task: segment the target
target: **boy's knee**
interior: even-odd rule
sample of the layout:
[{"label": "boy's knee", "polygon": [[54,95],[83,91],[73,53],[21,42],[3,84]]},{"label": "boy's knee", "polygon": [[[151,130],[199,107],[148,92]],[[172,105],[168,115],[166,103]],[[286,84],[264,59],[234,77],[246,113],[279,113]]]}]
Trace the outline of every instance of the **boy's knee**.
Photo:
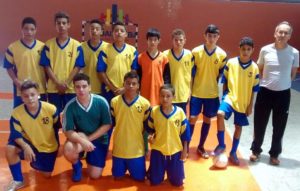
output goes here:
[{"label": "boy's knee", "polygon": [[195,124],[197,120],[197,116],[190,116],[189,119],[189,123],[193,125]]},{"label": "boy's knee", "polygon": [[16,156],[17,154],[16,150],[17,148],[16,147],[11,145],[7,145],[5,149],[5,154],[8,160],[9,159],[10,159]]},{"label": "boy's knee", "polygon": [[68,141],[68,143],[67,141],[64,145],[63,152],[64,156],[68,159],[73,159],[77,157],[78,156],[78,152],[77,154],[76,151],[74,147],[73,143]]},{"label": "boy's knee", "polygon": [[102,175],[102,169],[100,170],[93,170],[89,172],[89,177],[92,179],[97,179],[101,177]]},{"label": "boy's knee", "polygon": [[220,110],[218,110],[217,115],[218,118],[224,118],[225,114],[224,111]]}]

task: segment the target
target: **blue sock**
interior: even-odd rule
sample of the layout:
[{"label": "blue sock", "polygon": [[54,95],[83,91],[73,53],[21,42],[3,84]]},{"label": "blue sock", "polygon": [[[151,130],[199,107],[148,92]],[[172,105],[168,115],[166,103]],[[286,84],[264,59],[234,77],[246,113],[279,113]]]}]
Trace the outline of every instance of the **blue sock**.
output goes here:
[{"label": "blue sock", "polygon": [[11,165],[9,165],[10,170],[13,177],[14,182],[15,181],[19,181],[23,182],[23,178],[21,168],[21,162],[19,161],[18,163]]},{"label": "blue sock", "polygon": [[225,147],[224,138],[224,133],[225,135],[224,131],[218,131],[217,136],[219,144],[219,146],[224,147]]},{"label": "blue sock", "polygon": [[73,169],[72,181],[73,180],[75,182],[79,182],[81,180],[82,174],[82,164],[80,160],[79,160],[74,164],[72,165]]},{"label": "blue sock", "polygon": [[200,142],[198,148],[202,148],[203,147],[208,135],[210,127],[210,124],[203,122],[201,130]]},{"label": "blue sock", "polygon": [[232,148],[230,154],[236,153],[239,143],[240,139],[233,138]]}]

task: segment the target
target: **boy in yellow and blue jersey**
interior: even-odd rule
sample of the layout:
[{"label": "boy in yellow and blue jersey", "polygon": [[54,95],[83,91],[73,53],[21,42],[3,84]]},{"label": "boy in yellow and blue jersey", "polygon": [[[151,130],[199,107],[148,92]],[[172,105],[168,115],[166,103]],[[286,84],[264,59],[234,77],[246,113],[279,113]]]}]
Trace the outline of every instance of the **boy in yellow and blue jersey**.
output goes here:
[{"label": "boy in yellow and blue jersey", "polygon": [[236,153],[239,143],[242,130],[242,126],[249,125],[247,117],[252,113],[253,100],[254,94],[258,91],[259,87],[259,70],[257,64],[251,60],[251,56],[253,52],[254,48],[253,40],[248,37],[243,37],[240,42],[240,55],[241,56],[229,59],[225,67],[224,72],[222,79],[223,87],[223,95],[222,102],[220,105],[217,116],[217,121],[218,131],[217,135],[218,141],[218,146],[214,149],[214,154],[217,155],[225,151],[226,146],[224,142],[224,133],[225,129],[224,118],[226,119],[230,118],[231,114],[234,113],[234,120],[235,130],[233,138],[232,148],[230,152],[230,161],[235,165],[239,165],[239,160]]},{"label": "boy in yellow and blue jersey", "polygon": [[175,91],[171,84],[166,84],[161,87],[160,92],[160,106],[155,106],[152,110],[149,117],[147,130],[149,133],[149,141],[151,145],[151,151],[150,166],[148,172],[150,183],[154,185],[160,184],[164,179],[165,170],[167,173],[168,179],[172,185],[177,186],[182,186],[184,177],[185,179],[184,170],[184,165],[183,163],[187,156],[187,142],[190,141],[190,131],[184,111],[179,107],[172,104],[175,95]]},{"label": "boy in yellow and blue jersey", "polygon": [[70,22],[68,14],[61,12],[57,12],[54,17],[56,28],[58,34],[56,38],[52,38],[46,42],[42,52],[41,58],[40,65],[44,67],[49,78],[47,85],[48,99],[50,103],[54,104],[57,108],[60,113],[68,101],[75,96],[74,90],[72,82],[73,77],[78,73],[80,69],[84,67],[84,61],[82,48],[79,42],[73,38],[69,37],[68,31],[70,27]]},{"label": "boy in yellow and blue jersey", "polygon": [[125,91],[123,95],[119,95],[113,98],[111,102],[111,112],[113,119],[114,130],[112,156],[113,156],[112,171],[112,175],[117,179],[123,178],[127,170],[129,171],[131,177],[136,180],[140,181],[144,181],[146,172],[145,159],[145,153],[143,133],[144,129],[144,123],[149,115],[150,109],[150,104],[148,100],[143,97],[139,95],[139,76],[133,71],[126,74],[124,78],[124,85]]},{"label": "boy in yellow and blue jersey", "polygon": [[101,40],[102,28],[102,24],[98,19],[94,19],[89,22],[89,26],[90,38],[88,41],[82,43],[82,47],[83,51],[85,66],[83,69],[83,73],[89,76],[90,77],[91,89],[91,93],[97,94],[100,95],[101,93],[101,80],[97,71],[97,67],[98,57],[100,51],[104,50],[108,43],[104,41]]},{"label": "boy in yellow and blue jersey", "polygon": [[29,161],[32,168],[33,168],[41,172],[46,177],[50,177],[53,170],[59,145],[58,134],[58,130],[60,126],[59,114],[54,105],[39,100],[38,84],[32,81],[28,80],[21,84],[20,88],[22,101],[25,103],[20,105],[13,110],[10,121],[10,134],[8,144],[5,151],[10,170],[14,180],[8,186],[5,190],[16,190],[24,186],[23,176],[21,170],[21,164],[20,159]]},{"label": "boy in yellow and blue jersey", "polygon": [[41,55],[41,51],[44,45],[44,43],[40,41],[35,38],[37,28],[35,19],[31,17],[25,17],[22,22],[22,38],[16,41],[9,45],[5,54],[4,63],[4,68],[6,68],[9,75],[13,82],[14,88],[14,107],[16,107],[21,104],[22,104],[22,100],[20,96],[20,89],[21,83],[25,80],[32,80],[39,84],[39,92],[42,100],[47,102],[46,89],[46,82],[45,73],[43,69],[39,64],[40,59]]},{"label": "boy in yellow and blue jersey", "polygon": [[127,32],[124,23],[118,21],[112,25],[113,44],[108,44],[106,49],[100,52],[98,59],[97,68],[97,72],[100,72],[100,77],[102,81],[102,93],[109,103],[114,96],[123,94],[124,92],[123,81],[124,75],[132,70],[137,70],[137,59],[138,53],[136,48],[126,43],[125,42],[127,36]]},{"label": "boy in yellow and blue jersey", "polygon": [[185,33],[182,29],[175,29],[172,33],[172,41],[173,45],[172,49],[164,51],[164,54],[168,57],[170,70],[170,76],[172,86],[174,87],[176,91],[174,101],[173,99],[173,104],[182,108],[186,114],[186,108],[191,92],[192,70],[194,63],[194,58],[191,51],[184,48],[186,42],[186,38]]},{"label": "boy in yellow and blue jersey", "polygon": [[64,156],[72,164],[73,170],[72,180],[75,182],[79,182],[82,177],[82,164],[80,160],[85,151],[89,177],[93,179],[99,178],[102,174],[105,163],[108,150],[108,137],[107,132],[111,127],[111,119],[109,105],[106,100],[102,96],[90,93],[91,87],[89,77],[82,73],[74,75],[73,81],[76,97],[69,101],[64,110],[63,129],[67,139],[66,143],[64,145]]},{"label": "boy in yellow and blue jersey", "polygon": [[192,94],[190,104],[190,114],[191,136],[193,133],[195,124],[199,115],[202,110],[203,114],[203,121],[201,129],[200,139],[197,151],[204,159],[210,158],[208,152],[204,149],[204,145],[208,135],[212,118],[216,116],[219,105],[218,80],[226,61],[227,56],[224,50],[217,46],[217,42],[220,36],[220,30],[215,24],[211,24],[206,28],[204,36],[205,40],[205,44],[199,46],[193,49],[192,52],[194,56],[195,61],[195,65],[193,73],[194,77],[193,76]]}]

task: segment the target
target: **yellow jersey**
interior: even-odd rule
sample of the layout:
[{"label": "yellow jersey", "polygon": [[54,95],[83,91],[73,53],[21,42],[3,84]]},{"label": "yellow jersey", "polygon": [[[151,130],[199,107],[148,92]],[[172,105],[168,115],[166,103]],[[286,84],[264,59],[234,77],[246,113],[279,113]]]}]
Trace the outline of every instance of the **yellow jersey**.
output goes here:
[{"label": "yellow jersey", "polygon": [[150,104],[148,100],[143,97],[139,95],[130,103],[127,103],[123,95],[120,95],[113,98],[111,102],[111,113],[115,122],[115,126],[113,134],[113,144],[112,155],[116,157],[123,158],[137,158],[143,156],[145,151],[144,146],[143,132],[144,128],[143,122],[146,121],[150,111]]}]

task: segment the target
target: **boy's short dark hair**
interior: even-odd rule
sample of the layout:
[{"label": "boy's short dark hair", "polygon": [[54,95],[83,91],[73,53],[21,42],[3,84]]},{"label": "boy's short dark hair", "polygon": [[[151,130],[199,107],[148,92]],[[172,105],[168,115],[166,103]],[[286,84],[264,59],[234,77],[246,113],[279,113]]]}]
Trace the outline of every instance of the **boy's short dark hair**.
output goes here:
[{"label": "boy's short dark hair", "polygon": [[88,23],[92,24],[95,23],[100,25],[102,28],[103,23],[98,19],[93,19]]},{"label": "boy's short dark hair", "polygon": [[70,18],[68,14],[64,12],[60,11],[58,12],[54,15],[54,22],[58,21],[56,20],[62,18],[66,18],[68,23],[70,20]]},{"label": "boy's short dark hair", "polygon": [[136,78],[138,81],[139,83],[139,76],[136,72],[132,71],[131,71],[127,73],[126,73],[124,77],[124,82],[129,78],[134,79],[132,78]]},{"label": "boy's short dark hair", "polygon": [[240,46],[241,47],[245,45],[251,46],[253,48],[254,47],[254,43],[252,38],[248,37],[243,37],[240,41],[239,47]]},{"label": "boy's short dark hair", "polygon": [[175,91],[174,87],[170,84],[165,84],[160,87],[160,92],[163,90],[168,90],[173,94],[171,95],[175,95]]},{"label": "boy's short dark hair", "polygon": [[75,75],[73,79],[73,84],[75,84],[75,82],[83,80],[88,82],[87,83],[90,85],[90,80],[89,76],[83,73],[79,73]]},{"label": "boy's short dark hair", "polygon": [[25,81],[21,84],[20,91],[22,92],[28,89],[33,88],[38,90],[39,89],[39,85],[37,83],[30,80],[23,80]]},{"label": "boy's short dark hair", "polygon": [[216,34],[220,34],[220,30],[219,29],[216,25],[212,24],[209,24],[206,29],[205,32],[205,34],[209,33]]},{"label": "boy's short dark hair", "polygon": [[178,29],[174,29],[172,32],[172,38],[173,38],[178,35],[181,35],[186,36],[184,30],[182,29],[176,28]]},{"label": "boy's short dark hair", "polygon": [[116,26],[123,26],[126,32],[126,27],[124,23],[120,21],[117,21],[113,23],[112,26],[112,32],[114,30]]},{"label": "boy's short dark hair", "polygon": [[160,31],[159,33],[158,29],[154,28],[149,28],[146,34],[146,38],[148,39],[150,37],[158,37],[156,38],[160,39]]},{"label": "boy's short dark hair", "polygon": [[22,21],[22,25],[21,23],[22,28],[23,28],[25,24],[33,24],[36,28],[36,22],[34,18],[30,17],[25,17]]}]

